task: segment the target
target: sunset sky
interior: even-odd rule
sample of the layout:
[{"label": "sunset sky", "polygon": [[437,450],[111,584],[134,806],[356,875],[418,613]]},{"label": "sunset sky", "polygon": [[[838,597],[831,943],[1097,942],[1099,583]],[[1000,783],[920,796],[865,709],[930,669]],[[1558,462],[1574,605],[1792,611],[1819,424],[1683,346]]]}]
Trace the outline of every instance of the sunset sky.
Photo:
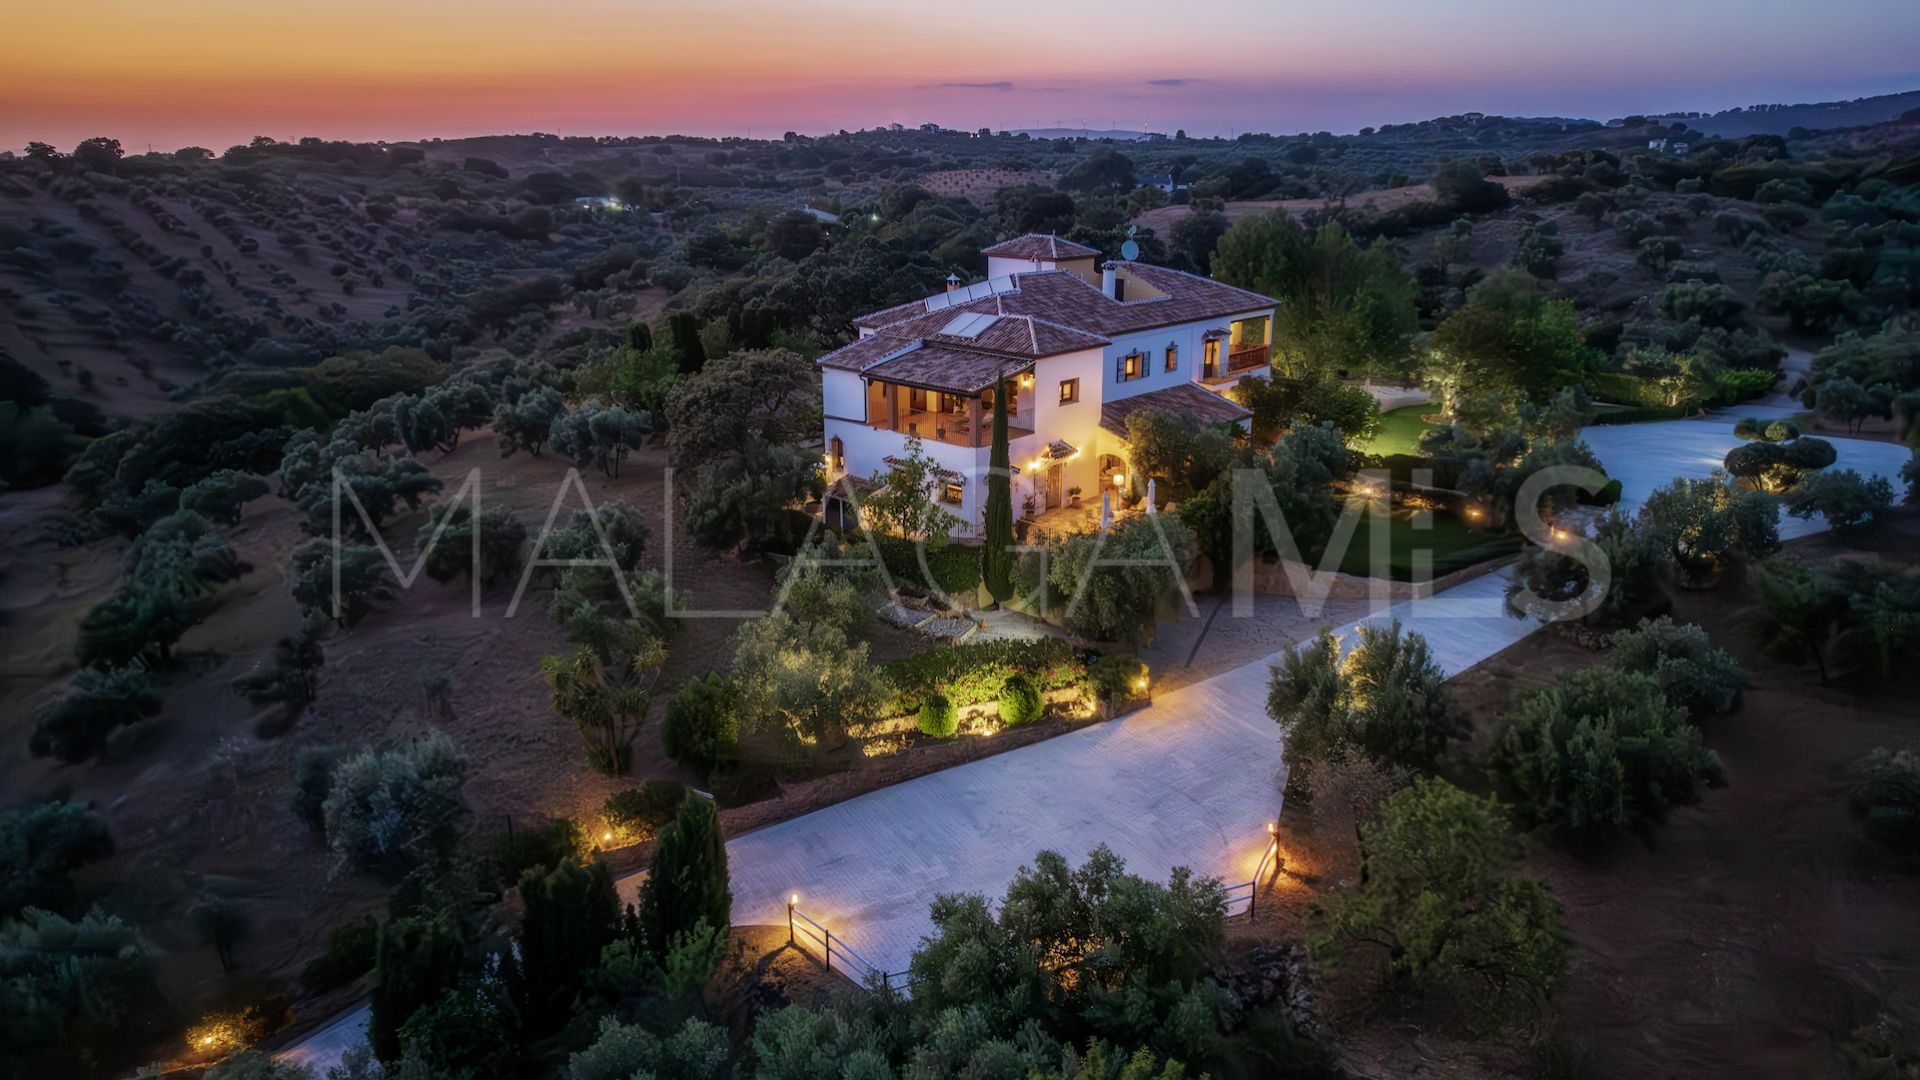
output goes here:
[{"label": "sunset sky", "polygon": [[1075,126],[1193,132],[1336,130],[1470,111],[1605,118],[1646,110],[1723,108],[1757,102],[1826,100],[1920,88],[1920,16],[1916,0],[1622,0],[1610,3],[1500,0],[1365,0],[1309,5],[1261,0],[888,0],[705,0],[546,0],[536,3],[495,0],[140,0],[13,0],[4,19],[5,62],[0,64],[0,149],[40,139],[65,149],[88,135],[118,136],[130,151],[195,144],[219,150],[256,134],[387,140],[533,130],[580,134],[805,134],[930,120],[958,128]]}]

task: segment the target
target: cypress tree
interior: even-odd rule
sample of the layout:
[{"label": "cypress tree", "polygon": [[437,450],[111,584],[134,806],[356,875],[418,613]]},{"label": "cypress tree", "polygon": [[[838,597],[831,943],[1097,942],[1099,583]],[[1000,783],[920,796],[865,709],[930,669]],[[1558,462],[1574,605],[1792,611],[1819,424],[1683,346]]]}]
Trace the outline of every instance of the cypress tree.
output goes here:
[{"label": "cypress tree", "polygon": [[535,1030],[550,1031],[566,1019],[583,974],[597,966],[603,948],[615,938],[621,915],[617,895],[607,865],[598,859],[585,866],[568,859],[551,868],[532,867],[523,874],[519,886],[525,908],[519,938],[524,1017]]},{"label": "cypress tree", "polygon": [[731,898],[725,837],[712,799],[693,796],[683,801],[675,819],[660,835],[649,874],[640,892],[638,918],[642,938],[657,958],[663,959],[675,935],[692,930],[702,918],[723,932],[730,927]]},{"label": "cypress tree", "polygon": [[456,930],[442,919],[393,919],[380,929],[376,942],[376,954],[367,1037],[377,1059],[390,1062],[400,1057],[402,1049],[398,1031],[416,1011],[433,1003],[460,978],[464,950]]},{"label": "cypress tree", "polygon": [[1007,385],[1004,375],[995,384],[990,465],[985,513],[985,548],[983,564],[983,581],[994,602],[1003,603],[1012,597],[1011,567],[1013,535],[1007,402]]}]

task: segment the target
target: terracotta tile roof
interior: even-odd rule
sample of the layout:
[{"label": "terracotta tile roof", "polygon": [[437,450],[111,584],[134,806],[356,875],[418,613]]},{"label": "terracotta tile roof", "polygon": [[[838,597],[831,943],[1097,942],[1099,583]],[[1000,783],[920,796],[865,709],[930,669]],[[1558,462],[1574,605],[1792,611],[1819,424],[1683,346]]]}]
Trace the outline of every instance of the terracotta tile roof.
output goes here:
[{"label": "terracotta tile roof", "polygon": [[855,371],[860,371],[890,356],[913,346],[914,342],[910,339],[903,339],[888,335],[877,334],[862,338],[820,357],[817,362],[820,366]]},{"label": "terracotta tile roof", "polygon": [[976,394],[991,386],[1003,375],[1009,377],[1032,369],[1032,361],[968,348],[955,347],[928,342],[923,343],[895,358],[867,369],[868,374],[881,379],[959,394]]},{"label": "terracotta tile roof", "polygon": [[1126,419],[1135,413],[1146,412],[1195,415],[1205,421],[1218,423],[1237,422],[1253,415],[1249,410],[1194,383],[1182,383],[1166,388],[1107,402],[1102,405],[1100,427],[1123,438],[1127,433]]},{"label": "terracotta tile roof", "polygon": [[[875,332],[818,359],[822,366],[861,371],[893,353],[912,347],[917,342],[939,343],[1033,359],[1104,346],[1110,342],[1104,337],[1028,315],[998,315],[990,303],[984,312],[971,305],[909,315],[876,328]],[[948,333],[964,315],[993,316],[965,332]]]},{"label": "terracotta tile roof", "polygon": [[1052,261],[1089,258],[1101,255],[1098,250],[1047,234],[1030,233],[983,248],[982,255],[1006,258],[1033,259]]},{"label": "terracotta tile roof", "polygon": [[1196,275],[1137,263],[1114,264],[1122,278],[1131,279],[1127,291],[1138,298],[1117,301],[1107,296],[1099,287],[1064,269],[1018,273],[995,281],[995,291],[957,304],[942,294],[856,318],[857,326],[873,329],[888,328],[929,311],[935,314],[974,312],[1031,316],[1059,326],[1106,337],[1207,319],[1246,314],[1276,306],[1274,299]]}]

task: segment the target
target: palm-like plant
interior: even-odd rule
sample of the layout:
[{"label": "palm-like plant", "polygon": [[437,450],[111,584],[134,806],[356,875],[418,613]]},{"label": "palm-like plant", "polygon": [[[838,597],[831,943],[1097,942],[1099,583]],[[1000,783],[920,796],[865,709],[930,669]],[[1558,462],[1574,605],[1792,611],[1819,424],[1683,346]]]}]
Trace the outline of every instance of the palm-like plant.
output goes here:
[{"label": "palm-like plant", "polygon": [[630,763],[632,740],[649,711],[652,693],[668,653],[664,644],[657,639],[647,638],[639,640],[629,658],[619,665],[604,663],[593,648],[580,648],[569,654],[542,658],[541,673],[552,694],[551,710],[575,723],[586,744],[591,763],[611,774],[623,773]]}]

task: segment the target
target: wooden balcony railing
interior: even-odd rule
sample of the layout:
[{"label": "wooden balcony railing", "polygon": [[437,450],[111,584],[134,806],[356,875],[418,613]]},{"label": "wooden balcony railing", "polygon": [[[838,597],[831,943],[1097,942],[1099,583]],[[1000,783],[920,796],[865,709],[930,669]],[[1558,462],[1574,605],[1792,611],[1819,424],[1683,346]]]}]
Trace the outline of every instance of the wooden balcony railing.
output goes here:
[{"label": "wooden balcony railing", "polygon": [[1234,346],[1230,349],[1227,369],[1230,374],[1268,365],[1270,357],[1270,345],[1256,345]]}]

